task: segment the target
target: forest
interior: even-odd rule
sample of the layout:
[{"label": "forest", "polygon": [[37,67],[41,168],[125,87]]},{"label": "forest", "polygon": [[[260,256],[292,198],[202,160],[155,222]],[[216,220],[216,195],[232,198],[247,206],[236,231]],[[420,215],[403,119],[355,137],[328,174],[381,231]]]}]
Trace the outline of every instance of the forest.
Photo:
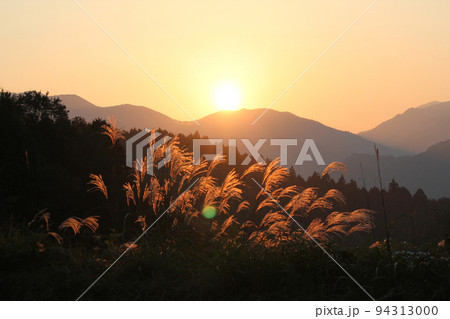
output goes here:
[{"label": "forest", "polygon": [[[89,123],[78,117],[70,119],[65,106],[56,98],[34,91],[18,94],[0,91],[1,146],[0,169],[0,298],[4,300],[94,300],[366,300],[445,300],[450,293],[449,251],[450,198],[430,199],[420,188],[413,194],[394,180],[386,181],[384,188],[360,188],[354,180],[345,180],[345,165],[335,162],[304,180],[291,168],[281,166],[278,159],[269,159],[267,166],[253,162],[244,166],[231,166],[219,155],[211,162],[203,158],[200,165],[192,165],[192,139],[201,137],[198,133],[187,135],[158,130],[166,136],[171,136],[171,161],[150,176],[146,172],[147,159],[137,160],[132,168],[125,166],[125,141],[143,128],[122,131],[116,119],[97,119]],[[90,290],[86,290],[123,252],[127,253]],[[163,146],[155,150],[155,160],[165,152]],[[237,162],[241,163],[246,155],[237,153]],[[350,274],[352,279],[337,265],[336,261]]]}]

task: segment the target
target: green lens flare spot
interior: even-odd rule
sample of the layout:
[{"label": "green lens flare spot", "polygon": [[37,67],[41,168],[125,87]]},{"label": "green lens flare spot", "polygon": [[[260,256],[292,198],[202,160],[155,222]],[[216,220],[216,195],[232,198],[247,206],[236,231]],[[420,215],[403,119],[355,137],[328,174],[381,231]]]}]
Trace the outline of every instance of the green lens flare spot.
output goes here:
[{"label": "green lens flare spot", "polygon": [[216,216],[217,212],[215,208],[211,206],[208,206],[203,209],[202,214],[205,218],[210,219],[214,218]]}]

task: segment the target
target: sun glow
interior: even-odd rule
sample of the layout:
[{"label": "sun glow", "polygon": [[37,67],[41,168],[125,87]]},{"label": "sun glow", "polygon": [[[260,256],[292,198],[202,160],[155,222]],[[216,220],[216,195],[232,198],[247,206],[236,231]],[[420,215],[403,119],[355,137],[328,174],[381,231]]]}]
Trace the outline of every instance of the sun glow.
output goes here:
[{"label": "sun glow", "polygon": [[236,110],[240,106],[241,102],[241,94],[239,88],[235,84],[231,83],[227,83],[219,85],[215,88],[214,93],[214,100],[216,105],[218,109],[223,110]]}]

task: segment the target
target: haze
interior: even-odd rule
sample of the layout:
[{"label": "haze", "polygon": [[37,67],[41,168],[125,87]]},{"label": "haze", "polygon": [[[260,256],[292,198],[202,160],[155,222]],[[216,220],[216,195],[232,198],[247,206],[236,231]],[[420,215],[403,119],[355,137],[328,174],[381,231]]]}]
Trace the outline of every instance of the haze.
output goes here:
[{"label": "haze", "polygon": [[[372,1],[225,1],[218,3],[211,1],[81,1],[90,12],[196,119],[219,110],[214,102],[214,88],[221,83],[230,82],[239,87],[242,97],[240,107],[257,108],[269,106]],[[355,132],[369,129],[407,108],[435,100],[450,101],[449,85],[450,81],[450,2],[445,0],[423,1],[402,0],[394,1],[379,1],[273,108],[277,110],[291,112],[299,116],[316,120],[335,128]],[[0,88],[11,91],[40,90],[56,94],[71,93],[79,95],[98,105],[106,106],[127,103],[145,105],[179,120],[189,120],[188,116],[149,79],[73,1],[49,0],[38,1],[16,0],[2,0],[0,4]]]}]

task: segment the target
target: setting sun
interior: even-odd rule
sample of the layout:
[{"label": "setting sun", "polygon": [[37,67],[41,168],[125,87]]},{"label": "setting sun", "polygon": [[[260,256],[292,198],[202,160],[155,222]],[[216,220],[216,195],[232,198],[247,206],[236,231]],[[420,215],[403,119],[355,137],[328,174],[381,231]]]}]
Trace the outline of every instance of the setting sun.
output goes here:
[{"label": "setting sun", "polygon": [[214,92],[214,100],[216,105],[218,109],[223,110],[236,110],[240,106],[241,100],[241,94],[239,88],[233,84],[228,83],[217,86]]}]

